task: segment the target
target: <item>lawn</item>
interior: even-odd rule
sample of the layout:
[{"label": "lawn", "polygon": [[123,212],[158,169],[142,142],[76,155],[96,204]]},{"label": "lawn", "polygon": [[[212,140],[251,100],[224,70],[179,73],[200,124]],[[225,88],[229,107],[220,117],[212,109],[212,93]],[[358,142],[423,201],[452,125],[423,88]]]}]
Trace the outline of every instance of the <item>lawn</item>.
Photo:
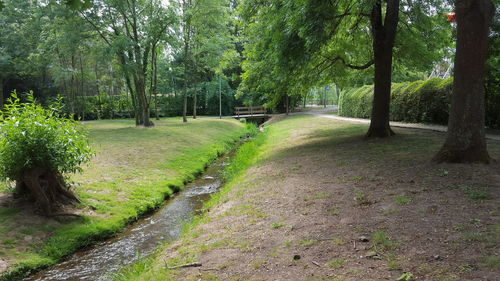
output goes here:
[{"label": "lawn", "polygon": [[82,202],[76,209],[67,210],[81,214],[79,218],[66,218],[62,221],[51,218],[44,218],[34,215],[28,205],[13,201],[8,187],[4,186],[0,193],[0,272],[9,264],[9,275],[4,274],[0,280],[11,280],[18,272],[21,276],[25,271],[42,267],[55,263],[62,257],[80,248],[113,235],[133,220],[159,206],[169,195],[182,188],[184,183],[203,171],[206,165],[220,154],[229,150],[249,129],[236,120],[191,120],[185,125],[177,118],[158,120],[154,128],[136,128],[131,121],[112,120],[83,122],[88,129],[96,151],[96,156],[81,174],[71,175],[69,180],[73,182],[74,189]]}]

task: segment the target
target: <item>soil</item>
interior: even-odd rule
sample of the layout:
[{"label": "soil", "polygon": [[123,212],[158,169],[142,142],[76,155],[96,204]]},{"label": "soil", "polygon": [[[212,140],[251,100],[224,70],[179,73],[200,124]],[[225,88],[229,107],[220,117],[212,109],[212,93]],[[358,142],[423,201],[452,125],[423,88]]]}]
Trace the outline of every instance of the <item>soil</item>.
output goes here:
[{"label": "soil", "polygon": [[[278,141],[264,152],[260,161],[246,172],[244,179],[237,183],[216,206],[210,209],[204,222],[194,228],[188,236],[164,249],[159,258],[166,263],[185,260],[200,262],[204,266],[171,270],[178,280],[317,280],[395,280],[406,275],[409,280],[500,280],[500,164],[481,165],[434,164],[429,161],[444,139],[444,133],[398,128],[393,141],[379,140],[367,141],[358,136],[337,137],[337,133],[345,127],[346,122],[316,117],[292,127],[290,137]],[[408,155],[405,141],[413,136],[423,139],[437,139],[431,148],[423,146],[421,152]],[[490,152],[493,158],[500,159],[500,142],[490,141]]]}]

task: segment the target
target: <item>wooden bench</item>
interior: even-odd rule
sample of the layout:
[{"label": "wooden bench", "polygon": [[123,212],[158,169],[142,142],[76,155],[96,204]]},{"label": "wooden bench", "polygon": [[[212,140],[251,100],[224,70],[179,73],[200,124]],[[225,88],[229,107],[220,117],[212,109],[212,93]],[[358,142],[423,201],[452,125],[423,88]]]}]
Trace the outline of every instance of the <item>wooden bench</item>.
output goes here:
[{"label": "wooden bench", "polygon": [[235,107],[235,109],[236,117],[239,118],[243,116],[265,115],[266,115],[266,111],[264,107],[265,106],[251,106],[249,107]]}]

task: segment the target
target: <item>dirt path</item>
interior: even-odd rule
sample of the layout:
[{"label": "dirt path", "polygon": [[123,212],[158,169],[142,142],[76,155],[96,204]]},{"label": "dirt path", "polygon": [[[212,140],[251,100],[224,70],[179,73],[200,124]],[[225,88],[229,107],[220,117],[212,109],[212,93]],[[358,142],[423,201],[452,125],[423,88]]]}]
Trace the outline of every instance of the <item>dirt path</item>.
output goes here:
[{"label": "dirt path", "polygon": [[[221,200],[220,204],[212,208],[203,221],[183,239],[160,252],[157,266],[142,276],[143,280],[276,280],[395,280],[401,277],[408,278],[400,280],[500,280],[500,165],[434,165],[428,161],[442,143],[444,134],[433,132],[397,129],[397,136],[389,140],[363,141],[361,137],[366,129],[366,125],[352,125],[341,121],[309,116],[294,116],[271,124],[269,143],[265,146],[258,162]],[[194,261],[203,263],[202,267],[171,270],[160,269],[166,264],[170,266]],[[500,142],[490,142],[490,155],[500,160]]]}]

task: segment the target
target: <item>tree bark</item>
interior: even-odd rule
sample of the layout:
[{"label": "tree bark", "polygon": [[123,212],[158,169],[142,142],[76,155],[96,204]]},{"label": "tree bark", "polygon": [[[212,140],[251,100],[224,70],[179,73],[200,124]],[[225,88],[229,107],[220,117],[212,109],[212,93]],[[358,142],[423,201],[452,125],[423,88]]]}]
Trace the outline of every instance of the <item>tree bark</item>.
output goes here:
[{"label": "tree bark", "polygon": [[381,0],[377,0],[374,5],[371,12],[370,18],[373,40],[374,62],[375,67],[374,84],[374,94],[372,107],[370,127],[366,135],[367,138],[374,137],[388,137],[395,134],[391,129],[389,123],[390,94],[391,88],[392,64],[393,49],[399,18],[398,17],[400,0],[388,0],[387,3],[385,18],[382,17],[382,4]]},{"label": "tree bark", "polygon": [[2,78],[0,78],[0,110],[3,110],[4,102],[4,79]]},{"label": "tree bark", "polygon": [[183,123],[187,122],[187,98],[188,76],[189,54],[190,50],[191,30],[191,17],[188,11],[191,7],[191,0],[183,0],[183,9],[184,25],[183,30],[184,28],[184,34],[183,38],[184,42],[184,81],[183,114]]},{"label": "tree bark", "polygon": [[50,169],[37,167],[23,172],[20,178],[16,180],[16,193],[26,193],[34,199],[36,208],[44,215],[50,215],[62,204],[70,204],[74,202],[80,202],[78,198],[70,191],[69,191],[62,175],[58,172]]},{"label": "tree bark", "polygon": [[462,0],[456,2],[457,36],[453,90],[449,117],[447,138],[443,146],[433,160],[437,162],[464,163],[489,163],[490,159],[485,139],[485,91],[484,86],[485,64],[488,57],[488,33],[495,8],[490,0]]},{"label": "tree bark", "polygon": [[197,91],[196,87],[195,87],[193,95],[193,119],[196,119],[197,117]]},{"label": "tree bark", "polygon": [[285,97],[285,111],[286,115],[289,115],[289,98],[288,93]]},{"label": "tree bark", "polygon": [[152,61],[151,63],[152,67],[151,72],[152,70],[151,83],[151,89],[152,93],[154,96],[154,107],[156,120],[160,120],[158,109],[157,90],[157,53],[156,44],[153,44],[152,57]]}]

